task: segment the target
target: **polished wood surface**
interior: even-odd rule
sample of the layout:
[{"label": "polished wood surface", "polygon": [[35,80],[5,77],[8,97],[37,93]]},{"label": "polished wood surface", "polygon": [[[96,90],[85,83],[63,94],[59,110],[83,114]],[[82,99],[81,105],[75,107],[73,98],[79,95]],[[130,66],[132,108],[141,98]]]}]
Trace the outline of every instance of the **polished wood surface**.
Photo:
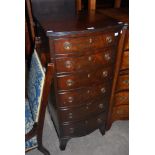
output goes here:
[{"label": "polished wood surface", "polygon": [[82,0],[76,0],[76,7],[77,11],[81,11],[82,9]]},{"label": "polished wood surface", "polygon": [[125,38],[123,43],[122,41],[123,49],[121,55],[121,61],[117,70],[116,69],[117,74],[116,78],[115,89],[112,93],[113,93],[111,100],[108,117],[106,128],[109,129],[111,126],[112,122],[113,122],[116,120],[124,120],[129,119],[129,24],[129,16],[128,9],[121,8],[117,9],[111,8],[112,9],[98,10],[99,12],[104,14],[115,19],[120,22],[123,22],[126,26],[125,25],[126,29],[124,33],[123,31]]},{"label": "polished wood surface", "polygon": [[126,35],[124,45],[124,51],[128,51],[129,49],[129,28],[126,33]]},{"label": "polished wood surface", "polygon": [[31,55],[32,49],[32,45],[30,33],[27,22],[27,21],[25,17],[25,57],[27,58]]},{"label": "polished wood surface", "polygon": [[96,0],[88,0],[88,9],[91,10],[96,10]]},{"label": "polished wood surface", "polygon": [[47,14],[49,14],[52,20],[59,20],[61,18],[66,18],[64,17],[68,18],[74,16],[76,12],[76,0],[31,0],[32,3],[33,15],[38,18],[36,19],[43,17],[47,17]]},{"label": "polished wood surface", "polygon": [[[124,91],[122,91],[115,93],[115,99],[114,97],[115,106],[122,105],[128,105],[129,99],[129,97],[128,88]],[[122,88],[122,90],[123,90],[123,89]]]},{"label": "polished wood surface", "polygon": [[[74,122],[78,121],[83,120],[88,117],[89,119],[89,117],[94,115],[95,114],[101,113],[105,111],[107,108],[107,103],[102,101],[100,97],[98,100],[97,98],[97,100],[93,102],[89,102],[82,106],[76,107],[69,108],[67,107],[59,109],[60,113],[60,119],[62,123],[63,121],[63,125],[66,122]],[[105,101],[108,99],[104,98]]]},{"label": "polished wood surface", "polygon": [[56,58],[56,69],[58,73],[64,73],[80,71],[84,71],[88,69],[89,68],[91,68],[91,70],[96,70],[98,68],[109,65],[109,64],[113,64],[114,62],[115,53],[113,48],[105,48],[101,50],[95,50],[93,51],[94,53],[91,52],[92,55],[90,57],[90,52],[88,53],[85,52],[85,55],[80,55],[79,57],[79,53],[76,55],[70,57],[64,56],[60,58]]},{"label": "polished wood surface", "polygon": [[[52,10],[50,7],[51,3],[44,3],[43,8],[46,8],[46,12],[42,9],[37,9],[38,14],[34,13],[34,17],[37,24],[37,31],[40,35],[41,44],[40,47],[40,56],[42,56],[44,64],[48,64],[50,62],[54,64],[55,68],[54,73],[54,80],[51,86],[49,101],[49,111],[59,138],[60,144],[60,149],[64,150],[69,139],[73,137],[78,137],[86,135],[97,129],[99,129],[102,135],[105,133],[106,128],[105,128],[109,103],[111,95],[112,83],[114,79],[114,68],[117,61],[115,60],[122,58],[118,54],[118,47],[122,41],[121,31],[123,24],[101,13],[92,11],[88,12],[80,12],[76,14],[66,15],[51,14]],[[45,52],[49,54],[41,55]]]},{"label": "polished wood surface", "polygon": [[91,119],[90,117],[82,121],[80,121],[76,123],[69,123],[61,125],[62,126],[61,128],[64,138],[67,138],[71,136],[72,137],[79,137],[84,136],[90,133],[96,129],[98,128],[105,127],[105,120],[106,118],[105,113],[102,113],[102,114],[94,116]]},{"label": "polished wood surface", "polygon": [[109,46],[115,45],[115,42],[116,44],[118,37],[117,39],[114,35],[114,32],[111,32],[111,33],[95,35],[88,36],[84,37],[86,36],[75,38],[65,38],[59,39],[54,41],[55,51],[58,53],[56,54],[61,54],[77,52],[81,52],[90,48],[92,52],[92,49],[98,49]]},{"label": "polished wood surface", "polygon": [[119,119],[123,120],[127,120],[129,116],[129,105],[127,104],[125,105],[115,106],[113,109],[112,118],[116,121],[117,120],[121,120]]},{"label": "polished wood surface", "polygon": [[129,89],[129,75],[127,74],[123,75],[119,75],[117,85],[116,91],[127,90]]},{"label": "polished wood surface", "polygon": [[129,67],[129,51],[124,51],[123,53],[121,66],[121,70],[128,69]]},{"label": "polished wood surface", "polygon": [[96,97],[102,100],[103,100],[109,96],[110,92],[110,87],[111,83],[110,82],[108,83],[106,82],[98,85],[90,86],[86,88],[82,88],[78,90],[74,90],[62,92],[60,92],[56,95],[58,95],[58,101],[59,107],[73,107],[85,105],[91,103],[95,103],[98,99],[94,98]]},{"label": "polished wood surface", "polygon": [[100,84],[108,80],[108,81],[112,79],[113,75],[113,72],[111,68],[114,66],[110,66],[107,68],[98,69],[97,71],[89,71],[90,70],[88,67],[88,71],[81,72],[82,73],[77,73],[66,75],[62,74],[64,75],[58,75],[57,78],[57,84],[58,90],[66,90],[75,89],[79,89],[83,87],[87,87],[91,84],[92,85],[96,84]]},{"label": "polished wood surface", "polygon": [[[51,61],[56,64],[55,73],[55,78],[54,89],[51,89],[55,92],[55,96],[51,97],[54,103],[49,106],[52,119],[57,129],[56,130],[58,134],[60,142],[60,149],[65,149],[68,140],[73,137],[82,136],[87,134],[99,128],[103,135],[105,131],[105,123],[107,112],[108,104],[110,97],[114,70],[113,70],[116,58],[117,51],[117,47],[119,40],[121,25],[116,22],[114,26],[110,28],[108,27],[103,27],[100,31],[96,28],[96,32],[93,30],[71,32],[62,33],[62,36],[60,36],[56,33],[51,33],[49,36],[49,43],[51,55]],[[83,45],[78,46],[80,42]],[[73,64],[75,64],[73,69],[72,70]],[[110,37],[110,39],[105,39]]]},{"label": "polished wood surface", "polygon": [[[40,13],[40,14],[35,15],[35,18],[38,23],[43,29],[47,34],[47,36],[61,36],[70,34],[78,36],[78,31],[80,31],[86,34],[86,32],[90,32],[104,31],[105,28],[109,28],[109,29],[117,24],[117,21],[111,18],[106,16],[101,13],[97,13],[93,11],[89,12],[79,12],[76,14],[71,14],[73,15],[58,17],[60,16],[56,14],[56,15],[51,14],[50,12],[46,12],[45,14],[41,12]],[[49,7],[48,5],[47,7]],[[40,11],[42,11],[41,9]],[[87,35],[89,35],[88,33]],[[53,17],[54,16],[54,19]]]},{"label": "polished wood surface", "polygon": [[120,8],[121,5],[121,1],[123,0],[114,0],[114,8]]},{"label": "polished wood surface", "polygon": [[127,23],[128,25],[129,21],[129,9],[127,8],[115,8],[117,9],[111,8],[107,8],[109,9],[98,9],[97,11],[104,14],[105,15],[106,15],[117,20],[118,21],[125,23]]},{"label": "polished wood surface", "polygon": [[[111,81],[113,78],[113,70],[115,59],[119,33],[122,25],[118,24],[117,22],[111,21],[113,24],[108,27],[106,26],[108,18],[104,17],[106,22],[102,21],[103,17],[102,16],[101,21],[97,21],[95,26],[95,28],[97,24],[99,26],[98,22],[103,23],[100,25],[101,29],[89,30],[80,31],[81,27],[80,29],[75,26],[72,27],[71,30],[75,29],[77,33],[70,31],[60,33],[63,35],[57,34],[60,32],[51,32],[50,34],[46,33],[49,37],[49,43],[51,55],[51,61],[56,63],[55,76],[55,84],[54,84],[56,96],[52,98],[54,99],[56,97],[56,102],[53,106],[57,107],[56,116],[53,116],[51,111],[52,118],[59,121],[58,124],[59,128],[57,128],[60,141],[60,148],[65,149],[67,141],[72,137],[81,136],[85,135],[93,131],[99,127],[102,134],[104,134],[105,130],[105,118],[107,111],[107,107],[110,96],[110,91],[112,85]],[[79,57],[87,58],[85,62],[79,61],[78,64],[80,67],[73,71],[68,69],[68,72],[61,72],[56,68],[61,68],[61,69],[66,68],[66,65],[67,61],[72,61],[74,64]],[[91,94],[90,90],[97,85],[101,85],[106,82],[106,85],[98,87],[99,89],[99,93],[96,92],[88,97],[85,94],[77,93],[81,90],[87,90],[87,92]],[[97,54],[96,59],[97,63],[93,62],[94,67],[90,67],[93,65],[90,62],[92,58],[95,58],[94,54]],[[58,60],[65,63],[63,68],[59,66]],[[66,95],[75,91],[77,97]],[[82,26],[83,20],[76,22]],[[101,60],[105,59],[102,63],[106,63],[101,65]],[[93,101],[91,106],[89,100]],[[78,46],[81,41],[82,46]],[[70,68],[70,62],[67,66]],[[110,55],[110,51],[114,51]],[[100,98],[97,94],[101,94]],[[108,88],[103,88],[108,85]],[[85,100],[88,102],[81,102]],[[77,20],[81,19],[81,14],[79,19]],[[91,23],[89,20],[87,23]],[[61,98],[62,95],[65,98]],[[89,97],[91,99],[86,99]],[[66,58],[64,61],[64,57]],[[83,99],[80,101],[79,99]],[[62,103],[59,101],[63,101]],[[101,108],[105,108],[104,110]],[[70,107],[67,106],[70,105]],[[57,119],[54,118],[57,117]]]}]

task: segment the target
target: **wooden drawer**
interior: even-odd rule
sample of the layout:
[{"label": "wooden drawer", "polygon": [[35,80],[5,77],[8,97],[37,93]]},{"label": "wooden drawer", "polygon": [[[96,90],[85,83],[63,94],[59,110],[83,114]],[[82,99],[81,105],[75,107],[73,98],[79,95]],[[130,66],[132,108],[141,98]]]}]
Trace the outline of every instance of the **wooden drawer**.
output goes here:
[{"label": "wooden drawer", "polygon": [[57,58],[56,61],[56,67],[57,73],[74,72],[81,70],[93,70],[99,67],[103,67],[101,66],[112,64],[114,62],[115,52],[113,48],[106,48],[108,49],[104,49],[99,52],[95,54],[82,56],[74,57],[76,56],[69,57]]},{"label": "wooden drawer", "polygon": [[123,54],[122,60],[121,67],[122,70],[130,68],[129,67],[129,52],[128,51],[124,51]]},{"label": "wooden drawer", "polygon": [[123,92],[116,93],[115,96],[114,101],[116,106],[117,105],[122,105],[129,104],[129,92],[127,91],[121,91]]},{"label": "wooden drawer", "polygon": [[58,90],[67,90],[79,88],[85,87],[89,87],[91,85],[99,84],[104,83],[102,82],[108,79],[111,80],[112,74],[113,73],[111,67],[106,67],[108,68],[98,70],[93,72],[83,72],[72,74],[67,75],[63,75],[57,76],[57,86]]},{"label": "wooden drawer", "polygon": [[62,126],[61,131],[60,133],[64,135],[61,135],[65,137],[70,136],[74,137],[79,136],[83,136],[93,131],[101,126],[105,126],[105,120],[106,114],[104,113],[101,114],[96,116],[94,116],[88,119],[74,123],[66,123],[62,125],[60,126]]},{"label": "wooden drawer", "polygon": [[120,118],[121,120],[122,117],[127,118],[129,117],[129,105],[120,105],[122,106],[117,106],[113,108],[112,118],[113,117],[114,118],[118,118],[116,119]]},{"label": "wooden drawer", "polygon": [[68,106],[66,107],[73,106],[78,106],[82,105],[91,101],[92,102],[96,101],[96,98],[98,98],[98,96],[102,96],[103,101],[105,97],[110,95],[109,94],[109,93],[111,89],[111,84],[106,82],[107,83],[104,83],[100,85],[90,86],[86,88],[84,88],[77,90],[62,92],[57,94],[59,107],[64,107]]},{"label": "wooden drawer", "polygon": [[125,36],[124,49],[125,50],[129,50],[129,31],[128,29]]},{"label": "wooden drawer", "polygon": [[70,38],[62,38],[54,40],[55,54],[63,54],[79,52],[84,52],[86,50],[99,49],[104,47],[111,46],[115,44],[118,38],[118,36],[115,37],[114,34],[114,32],[110,32],[112,33],[96,35],[92,35],[84,37]]},{"label": "wooden drawer", "polygon": [[128,74],[126,75],[119,75],[117,85],[116,91],[127,90],[129,89],[129,75]]},{"label": "wooden drawer", "polygon": [[60,113],[60,118],[62,122],[70,122],[68,121],[72,122],[82,120],[89,116],[92,116],[94,114],[98,114],[105,111],[107,107],[108,100],[107,97],[103,99],[103,97],[99,97],[97,98],[95,99],[97,100],[91,100],[83,105],[84,106],[70,108],[66,107],[62,109],[59,109]]}]

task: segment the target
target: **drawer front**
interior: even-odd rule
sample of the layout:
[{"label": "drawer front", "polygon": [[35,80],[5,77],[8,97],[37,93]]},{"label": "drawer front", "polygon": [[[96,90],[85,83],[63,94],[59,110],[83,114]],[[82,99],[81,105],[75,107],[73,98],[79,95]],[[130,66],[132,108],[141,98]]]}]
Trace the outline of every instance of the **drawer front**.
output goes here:
[{"label": "drawer front", "polygon": [[118,39],[118,35],[117,37],[114,36],[114,32],[112,32],[112,33],[96,35],[91,35],[86,37],[70,38],[63,38],[54,40],[54,42],[55,50],[56,54],[66,54],[70,53],[81,52],[87,50],[97,49],[105,47],[114,45],[115,44],[117,39]]},{"label": "drawer front", "polygon": [[128,29],[125,36],[124,49],[125,50],[129,50],[129,31]]},{"label": "drawer front", "polygon": [[129,104],[129,92],[128,91],[125,91],[117,93],[115,95],[114,101],[116,106],[117,105],[122,105]]},{"label": "drawer front", "polygon": [[118,81],[116,91],[127,90],[129,89],[129,75],[121,75],[118,77]]},{"label": "drawer front", "polygon": [[112,117],[115,118],[119,119],[120,118],[124,118],[122,117],[127,118],[129,117],[129,105],[120,105],[122,106],[117,106],[113,108],[113,110]]},{"label": "drawer front", "polygon": [[89,116],[92,116],[94,114],[98,114],[105,111],[107,107],[108,100],[109,99],[100,97],[98,98],[97,99],[93,101],[94,100],[90,100],[90,102],[85,103],[85,105],[78,107],[70,108],[66,108],[68,107],[59,110],[60,118],[62,122],[72,122],[82,120]]},{"label": "drawer front", "polygon": [[106,117],[105,113],[103,113],[101,114],[96,116],[89,119],[88,119],[74,123],[68,123],[67,125],[67,123],[63,125],[61,125],[61,130],[60,128],[61,132],[59,133],[63,134],[60,136],[68,137],[72,136],[71,137],[83,136],[93,131],[101,126],[105,126],[105,117]]},{"label": "drawer front", "polygon": [[106,67],[108,68],[98,70],[94,72],[82,72],[74,74],[66,75],[57,76],[57,84],[58,90],[66,90],[80,88],[85,87],[89,87],[91,85],[99,84],[104,83],[102,82],[108,79],[112,79],[112,72],[113,74],[111,67]]},{"label": "drawer front", "polygon": [[68,91],[60,93],[57,94],[57,98],[59,106],[59,107],[74,106],[78,106],[82,105],[91,101],[92,102],[96,101],[96,98],[98,98],[98,96],[102,96],[103,98],[103,99],[108,96],[109,96],[109,95],[111,88],[111,84],[109,83],[104,83],[100,85],[91,86],[91,87],[89,86],[88,88],[84,88],[79,90]]},{"label": "drawer front", "polygon": [[81,70],[92,70],[102,66],[108,65],[113,63],[114,62],[115,52],[113,48],[107,48],[109,49],[104,49],[101,51],[95,54],[75,57],[69,57],[57,58],[56,61],[56,67],[57,73],[74,72]]},{"label": "drawer front", "polygon": [[129,52],[128,51],[124,51],[123,54],[122,60],[121,67],[122,70],[130,68],[129,67]]}]

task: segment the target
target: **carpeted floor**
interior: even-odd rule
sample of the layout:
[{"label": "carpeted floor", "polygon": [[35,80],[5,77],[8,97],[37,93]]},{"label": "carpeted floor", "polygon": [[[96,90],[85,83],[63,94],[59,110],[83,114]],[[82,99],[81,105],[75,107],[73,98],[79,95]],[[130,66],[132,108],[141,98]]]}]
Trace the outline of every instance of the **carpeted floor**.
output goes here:
[{"label": "carpeted floor", "polygon": [[[129,122],[127,121],[118,121],[114,122],[110,130],[106,132],[107,133],[103,136],[102,137],[99,131],[100,130],[97,130],[86,136],[78,138],[74,138],[70,140],[67,144],[66,149],[65,151],[60,151],[59,147],[59,143],[53,124],[50,119],[49,113],[47,112],[46,111],[46,115],[44,128],[43,141],[45,147],[50,151],[51,155],[129,155]],[[36,149],[35,149],[25,154],[28,155],[43,155],[41,152]]]}]

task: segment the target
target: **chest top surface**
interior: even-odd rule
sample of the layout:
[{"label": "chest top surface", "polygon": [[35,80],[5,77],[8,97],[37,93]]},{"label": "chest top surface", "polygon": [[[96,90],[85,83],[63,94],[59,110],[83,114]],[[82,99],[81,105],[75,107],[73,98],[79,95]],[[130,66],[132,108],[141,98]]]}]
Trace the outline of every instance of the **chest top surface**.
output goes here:
[{"label": "chest top surface", "polygon": [[60,15],[54,15],[59,17],[57,18],[52,18],[53,15],[49,13],[40,15],[35,17],[37,22],[42,28],[48,37],[55,37],[62,36],[70,34],[87,33],[91,32],[104,31],[104,30],[109,28],[110,29],[114,27],[116,27],[120,29],[122,26],[122,22],[121,24],[116,20],[101,13],[92,11],[93,12],[78,12],[77,14],[71,15],[65,15],[60,17]]}]

